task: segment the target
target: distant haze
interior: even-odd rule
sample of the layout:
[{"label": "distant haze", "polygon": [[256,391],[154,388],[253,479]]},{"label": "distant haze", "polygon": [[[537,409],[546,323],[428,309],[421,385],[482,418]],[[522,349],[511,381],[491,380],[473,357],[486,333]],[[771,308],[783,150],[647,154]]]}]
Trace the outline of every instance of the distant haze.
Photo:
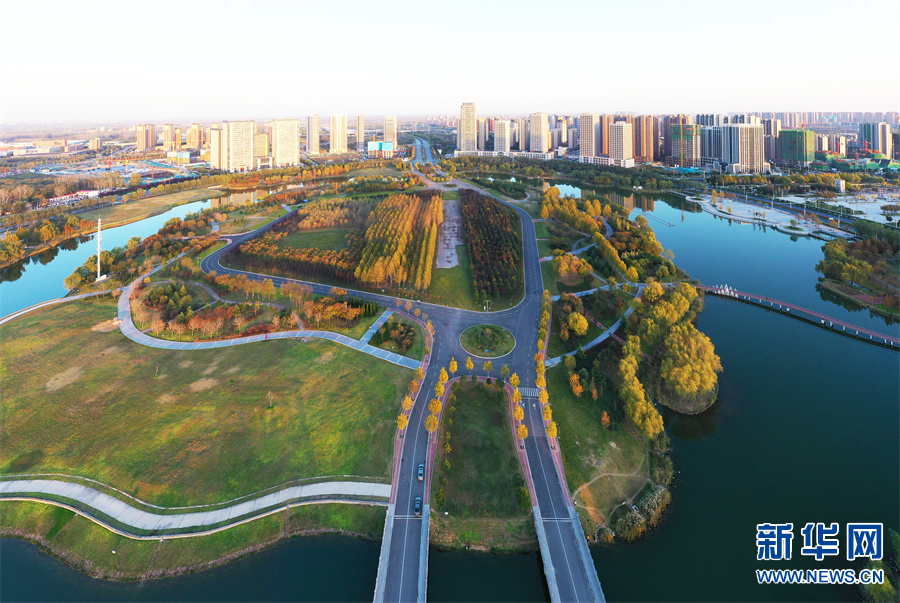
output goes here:
[{"label": "distant haze", "polygon": [[691,113],[761,111],[896,111],[900,105],[900,0],[839,2],[739,1],[694,2],[434,1],[403,2],[159,1],[3,0],[0,4],[0,122],[172,121],[299,117],[314,113],[425,115],[458,114],[461,102],[472,101],[483,115],[522,114],[535,111],[575,114],[583,112]]}]

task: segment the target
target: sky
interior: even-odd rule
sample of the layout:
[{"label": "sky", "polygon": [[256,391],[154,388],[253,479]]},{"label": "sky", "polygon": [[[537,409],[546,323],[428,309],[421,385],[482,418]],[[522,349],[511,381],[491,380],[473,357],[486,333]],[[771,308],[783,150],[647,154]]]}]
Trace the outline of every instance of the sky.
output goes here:
[{"label": "sky", "polygon": [[538,111],[568,114],[587,112],[687,113],[763,111],[895,111],[900,109],[900,0],[842,1],[557,1],[289,1],[183,0],[177,1],[0,0],[0,125],[23,122],[210,121],[339,114],[456,115],[462,102],[474,102],[480,115],[517,115]]}]

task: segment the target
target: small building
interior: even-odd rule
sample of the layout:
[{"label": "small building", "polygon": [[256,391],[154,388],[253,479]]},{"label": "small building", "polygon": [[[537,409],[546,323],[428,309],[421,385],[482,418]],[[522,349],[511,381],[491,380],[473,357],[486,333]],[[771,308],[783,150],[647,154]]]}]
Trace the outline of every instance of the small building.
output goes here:
[{"label": "small building", "polygon": [[846,183],[844,180],[840,179],[835,179],[834,182],[834,186],[837,192],[843,193],[846,192]]},{"label": "small building", "polygon": [[367,154],[369,158],[392,158],[394,155],[394,142],[375,141],[367,142]]}]

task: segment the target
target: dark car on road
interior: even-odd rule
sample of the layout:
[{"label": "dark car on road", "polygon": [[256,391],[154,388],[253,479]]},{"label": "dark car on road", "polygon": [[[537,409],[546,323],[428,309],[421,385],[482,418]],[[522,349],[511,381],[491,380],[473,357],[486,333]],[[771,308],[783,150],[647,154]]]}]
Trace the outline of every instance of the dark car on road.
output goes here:
[{"label": "dark car on road", "polygon": [[422,509],[422,498],[420,497],[416,497],[414,503],[414,515],[418,516],[421,515]]}]

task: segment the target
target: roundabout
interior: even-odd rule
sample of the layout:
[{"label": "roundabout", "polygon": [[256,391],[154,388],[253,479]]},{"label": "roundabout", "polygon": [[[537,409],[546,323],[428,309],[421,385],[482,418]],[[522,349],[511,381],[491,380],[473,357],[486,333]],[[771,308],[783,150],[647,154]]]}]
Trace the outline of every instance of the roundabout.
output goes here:
[{"label": "roundabout", "polygon": [[516,342],[515,338],[508,330],[496,325],[480,324],[469,327],[461,333],[459,338],[460,346],[471,356],[488,359],[499,358],[507,355],[515,348]]}]

